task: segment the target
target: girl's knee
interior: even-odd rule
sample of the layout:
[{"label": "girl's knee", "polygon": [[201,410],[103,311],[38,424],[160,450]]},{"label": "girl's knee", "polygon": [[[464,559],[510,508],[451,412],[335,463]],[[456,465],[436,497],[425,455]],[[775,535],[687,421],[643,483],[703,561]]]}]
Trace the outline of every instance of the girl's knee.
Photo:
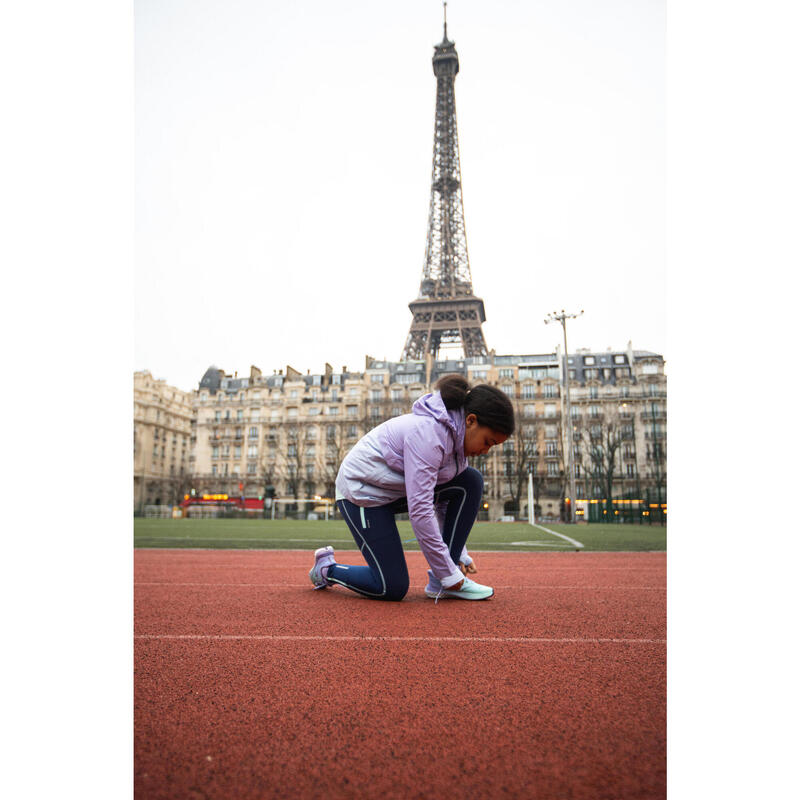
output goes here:
[{"label": "girl's knee", "polygon": [[471,487],[483,493],[484,482],[482,473],[474,467],[468,466],[463,474],[465,482]]}]

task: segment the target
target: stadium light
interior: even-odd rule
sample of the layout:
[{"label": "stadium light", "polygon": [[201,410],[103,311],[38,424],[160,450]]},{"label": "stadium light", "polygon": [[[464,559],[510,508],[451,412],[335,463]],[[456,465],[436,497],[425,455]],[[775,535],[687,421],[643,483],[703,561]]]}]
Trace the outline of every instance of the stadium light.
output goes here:
[{"label": "stadium light", "polygon": [[[554,322],[558,322],[562,325],[564,341],[564,367],[563,372],[564,380],[565,408],[567,436],[567,465],[569,480],[569,487],[570,499],[575,498],[576,494],[573,458],[573,424],[571,414],[571,408],[569,392],[569,380],[568,353],[566,323],[566,319],[574,319],[584,314],[583,308],[578,314],[566,313],[563,308],[560,313],[552,311],[545,320],[545,325]],[[575,503],[568,503],[570,524],[575,522]]]}]

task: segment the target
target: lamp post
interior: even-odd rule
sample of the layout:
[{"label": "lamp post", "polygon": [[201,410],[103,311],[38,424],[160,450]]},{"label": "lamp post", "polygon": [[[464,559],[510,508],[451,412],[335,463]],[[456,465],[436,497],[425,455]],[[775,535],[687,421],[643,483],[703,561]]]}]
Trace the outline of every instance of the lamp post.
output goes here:
[{"label": "lamp post", "polygon": [[573,460],[573,428],[569,390],[569,376],[566,319],[574,319],[584,314],[583,309],[577,314],[568,314],[562,308],[561,312],[550,312],[544,322],[548,324],[554,322],[560,322],[563,330],[564,344],[564,365],[563,369],[565,401],[567,436],[567,465],[569,481],[570,502],[569,519],[570,524],[575,522],[575,512],[576,496]]}]

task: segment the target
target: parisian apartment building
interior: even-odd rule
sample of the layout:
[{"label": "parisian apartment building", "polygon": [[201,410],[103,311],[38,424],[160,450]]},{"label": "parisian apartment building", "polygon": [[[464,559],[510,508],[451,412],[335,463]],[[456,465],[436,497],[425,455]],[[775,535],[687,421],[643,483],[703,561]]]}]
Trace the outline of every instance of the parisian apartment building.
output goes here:
[{"label": "parisian apartment building", "polygon": [[134,396],[134,510],[140,513],[147,506],[176,505],[191,488],[190,464],[192,429],[195,413],[195,394],[168,385],[165,380],[155,378],[147,371],[134,372],[133,390]]},{"label": "parisian apartment building", "polygon": [[[532,475],[537,519],[554,521],[565,518],[565,501],[569,494],[564,357],[558,350],[550,354],[482,356],[463,359],[390,362],[367,357],[362,370],[354,371],[325,364],[323,372],[305,374],[289,366],[265,375],[254,365],[245,378],[211,366],[190,395],[153,380],[149,373],[137,373],[137,466],[141,468],[136,497],[148,502],[174,502],[184,489],[187,493],[276,498],[285,502],[300,499],[299,509],[312,508],[314,498],[333,498],[335,477],[343,457],[362,435],[386,419],[410,412],[412,404],[444,374],[461,373],[472,383],[489,383],[507,393],[516,408],[517,432],[501,446],[470,462],[485,475],[483,519],[527,516],[528,476]],[[633,349],[630,342],[626,350],[570,353],[567,363],[576,509],[587,518],[600,519],[631,509],[666,508],[666,377],[662,355]],[[168,486],[156,496],[147,487]]]}]

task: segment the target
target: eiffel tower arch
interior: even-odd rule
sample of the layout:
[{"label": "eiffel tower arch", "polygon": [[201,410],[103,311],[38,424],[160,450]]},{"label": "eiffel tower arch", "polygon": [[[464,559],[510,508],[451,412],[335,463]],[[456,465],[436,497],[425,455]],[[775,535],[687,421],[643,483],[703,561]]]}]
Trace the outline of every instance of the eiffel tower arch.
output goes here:
[{"label": "eiffel tower arch", "polygon": [[486,319],[483,300],[474,295],[468,255],[462,196],[454,85],[459,68],[459,61],[454,42],[448,40],[445,16],[443,41],[435,45],[432,62],[437,84],[433,161],[425,262],[418,297],[409,304],[412,321],[401,360],[417,360],[431,356],[436,359],[440,347],[448,345],[460,345],[466,357],[487,355],[488,351],[481,326]]}]

